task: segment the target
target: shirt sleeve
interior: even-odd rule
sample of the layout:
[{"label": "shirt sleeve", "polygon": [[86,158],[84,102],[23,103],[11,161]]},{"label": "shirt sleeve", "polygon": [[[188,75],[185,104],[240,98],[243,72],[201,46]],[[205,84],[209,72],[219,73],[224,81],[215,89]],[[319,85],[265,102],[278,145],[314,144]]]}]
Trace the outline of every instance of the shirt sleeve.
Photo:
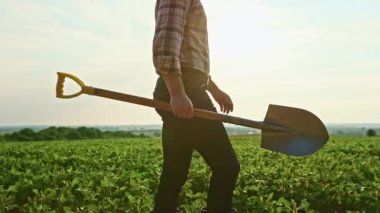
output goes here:
[{"label": "shirt sleeve", "polygon": [[177,75],[181,75],[181,69],[179,57],[183,36],[184,29],[186,22],[186,16],[189,6],[189,0],[157,0],[156,9],[156,23],[154,40],[153,45],[153,61],[157,74],[161,75],[172,74]]}]

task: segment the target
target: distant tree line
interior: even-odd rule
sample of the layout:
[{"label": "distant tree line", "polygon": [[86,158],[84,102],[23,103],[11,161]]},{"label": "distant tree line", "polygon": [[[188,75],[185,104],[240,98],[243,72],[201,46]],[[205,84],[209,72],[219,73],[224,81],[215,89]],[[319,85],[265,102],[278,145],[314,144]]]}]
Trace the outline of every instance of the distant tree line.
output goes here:
[{"label": "distant tree line", "polygon": [[71,140],[94,139],[105,139],[128,138],[143,138],[148,136],[141,134],[137,135],[131,132],[125,131],[102,131],[96,128],[90,127],[80,127],[76,128],[62,127],[50,127],[39,131],[35,131],[30,128],[24,128],[19,131],[11,133],[7,133],[3,135],[0,134],[0,141],[41,141],[64,140]]},{"label": "distant tree line", "polygon": [[367,131],[367,136],[372,137],[376,136],[376,131],[374,129],[370,129],[368,130]]}]

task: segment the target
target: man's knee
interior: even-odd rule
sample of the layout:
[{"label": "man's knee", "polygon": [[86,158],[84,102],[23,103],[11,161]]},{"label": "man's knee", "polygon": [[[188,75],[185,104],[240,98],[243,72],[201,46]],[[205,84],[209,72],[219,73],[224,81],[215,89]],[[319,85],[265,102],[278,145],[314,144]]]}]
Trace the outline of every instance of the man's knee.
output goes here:
[{"label": "man's knee", "polygon": [[238,175],[240,171],[240,164],[238,160],[237,160],[232,164],[231,169],[231,175],[232,175],[236,178]]},{"label": "man's knee", "polygon": [[216,175],[220,175],[226,178],[231,179],[236,179],[240,171],[240,164],[238,160],[235,160],[229,163],[225,163],[221,166],[213,168],[212,169],[213,174]]},{"label": "man's knee", "polygon": [[175,169],[164,169],[162,173],[161,180],[161,182],[165,182],[164,183],[169,185],[172,187],[177,188],[181,188],[185,183],[187,179],[188,173],[188,171],[181,170]]}]

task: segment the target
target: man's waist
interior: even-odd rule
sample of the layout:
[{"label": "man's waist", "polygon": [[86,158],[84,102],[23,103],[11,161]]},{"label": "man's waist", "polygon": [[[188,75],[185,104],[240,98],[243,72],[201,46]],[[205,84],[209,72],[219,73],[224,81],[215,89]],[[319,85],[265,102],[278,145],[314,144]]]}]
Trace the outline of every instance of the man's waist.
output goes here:
[{"label": "man's waist", "polygon": [[182,80],[184,84],[186,90],[206,90],[209,82],[209,77],[208,73],[203,72],[203,71],[192,68],[185,68],[185,67],[181,69],[182,75]]}]

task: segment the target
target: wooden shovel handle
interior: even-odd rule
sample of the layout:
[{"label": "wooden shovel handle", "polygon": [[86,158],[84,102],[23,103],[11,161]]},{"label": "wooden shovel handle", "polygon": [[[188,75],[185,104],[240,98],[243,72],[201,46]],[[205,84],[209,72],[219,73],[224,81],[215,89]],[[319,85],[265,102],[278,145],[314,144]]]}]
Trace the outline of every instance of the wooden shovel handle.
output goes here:
[{"label": "wooden shovel handle", "polygon": [[[92,95],[120,101],[132,103],[146,106],[151,107],[162,110],[169,111],[173,111],[169,103],[157,100],[150,99],[131,95],[112,91],[93,87],[87,86],[78,78],[70,74],[66,73],[58,72],[58,79],[56,89],[56,96],[59,98],[63,98],[67,99],[76,97],[82,94]],[[193,108],[193,113],[195,117],[211,120],[225,122],[238,125],[270,131],[281,132],[290,132],[291,130],[282,126],[274,125],[262,122],[255,121],[238,117],[227,115],[205,110]],[[82,90],[72,95],[63,95],[64,81],[65,77],[69,78],[78,83]]]},{"label": "wooden shovel handle", "polygon": [[[225,122],[238,125],[270,131],[271,130],[279,132],[289,132],[289,129],[279,126],[275,126],[264,123],[238,117],[227,115],[205,110],[194,108],[193,111],[194,116],[197,117],[210,120]],[[106,98],[142,105],[162,110],[168,111],[172,111],[171,105],[169,103],[157,100],[150,99],[131,95],[102,89],[98,88],[93,88],[93,93],[88,95],[93,95]]]}]

